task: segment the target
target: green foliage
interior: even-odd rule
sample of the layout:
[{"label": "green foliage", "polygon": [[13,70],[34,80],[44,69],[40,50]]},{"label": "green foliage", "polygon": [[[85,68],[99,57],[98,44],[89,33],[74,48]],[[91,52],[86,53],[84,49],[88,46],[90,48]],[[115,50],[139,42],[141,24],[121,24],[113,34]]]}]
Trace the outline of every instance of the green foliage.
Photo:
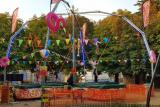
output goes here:
[{"label": "green foliage", "polygon": [[[87,26],[86,34],[86,38],[92,39],[99,38],[98,41],[102,43],[99,44],[99,55],[95,54],[96,50],[96,46],[89,41],[88,45],[84,45],[87,56],[85,56],[85,60],[99,60],[100,57],[103,51],[104,52],[100,60],[104,60],[97,65],[99,75],[103,71],[107,71],[110,75],[115,74],[121,72],[125,75],[135,75],[143,73],[150,73],[151,69],[150,68],[150,63],[148,60],[144,61],[143,60],[137,61],[137,59],[143,59],[149,58],[142,37],[138,37],[134,35],[139,33],[120,17],[112,16],[108,16],[102,20],[96,22],[89,19],[83,16],[77,15],[78,22],[81,28],[85,22]],[[29,69],[33,73],[36,66],[35,57],[33,59],[30,54],[33,53],[33,48],[36,56],[36,61],[40,61],[40,65],[43,65],[42,58],[39,52],[40,48],[36,46],[36,42],[33,34],[33,30],[39,40],[41,40],[41,48],[44,49],[47,33],[48,27],[46,23],[45,17],[31,22],[25,28],[15,39],[11,50],[9,59],[13,61],[16,57],[20,63],[14,62],[14,64],[10,64],[7,68],[7,72],[11,71],[15,71],[21,69]],[[151,0],[150,19],[150,24],[145,29],[145,34],[151,50],[155,50],[156,56],[159,51],[160,45],[159,47],[160,37],[160,11],[159,4],[160,2]],[[67,57],[69,50],[72,45],[72,39],[67,46],[65,39],[69,38],[69,34],[73,35],[72,34],[73,30],[72,26],[72,18],[73,17],[69,16],[65,18],[67,24],[65,28],[67,32],[66,34],[63,30],[64,29],[60,29],[53,34],[53,32],[50,33],[50,37],[51,43],[48,49],[52,51]],[[9,40],[13,34],[11,34],[11,15],[8,13],[1,13],[0,16],[0,59],[6,55],[6,51],[8,47]],[[72,61],[70,60],[68,64],[66,63],[63,65],[64,60],[62,57],[58,57],[54,54],[50,53],[49,57],[47,59],[48,61],[52,61],[48,64],[47,62],[48,70],[51,71],[50,66],[54,70],[59,70],[63,66],[62,71],[64,74],[68,74],[71,70],[72,66]],[[123,15],[127,17],[132,22],[141,29],[143,27],[142,20],[142,14],[141,9],[142,3],[146,0],[139,0],[135,5],[140,7],[139,12],[135,13],[131,13],[131,12],[125,9],[125,10],[118,9],[117,12],[112,12],[115,14]],[[74,20],[75,32],[75,37],[76,39],[80,38],[79,31],[76,20]],[[25,52],[24,47],[26,44],[28,39],[29,33],[31,33],[33,42],[33,47],[31,42],[31,45],[27,45]],[[18,19],[16,31],[21,27],[23,23],[23,19]],[[105,41],[101,41],[106,37],[111,38],[106,49],[104,50],[106,45]],[[88,61],[86,61],[86,67],[88,70],[92,68]],[[76,57],[76,60],[82,60],[82,53],[80,53],[80,57]],[[76,63],[77,70],[79,70],[83,67]],[[54,39],[61,41],[59,47]],[[68,58],[72,59],[73,54],[71,51]],[[19,40],[23,40],[22,44],[19,47]],[[32,19],[38,18],[35,14]],[[59,61],[59,63],[55,64],[54,61]],[[0,71],[3,71],[3,68],[0,67]],[[26,61],[25,66],[22,61]],[[23,56],[26,56],[26,59],[23,59]],[[31,64],[27,61],[32,61],[32,64]],[[108,63],[104,61],[108,59]],[[128,60],[126,64],[124,60]],[[127,37],[124,35],[130,35]],[[118,37],[116,41],[115,37]],[[111,60],[117,60],[114,62]],[[40,15],[44,16],[45,14]],[[76,54],[77,56],[77,49]]]}]

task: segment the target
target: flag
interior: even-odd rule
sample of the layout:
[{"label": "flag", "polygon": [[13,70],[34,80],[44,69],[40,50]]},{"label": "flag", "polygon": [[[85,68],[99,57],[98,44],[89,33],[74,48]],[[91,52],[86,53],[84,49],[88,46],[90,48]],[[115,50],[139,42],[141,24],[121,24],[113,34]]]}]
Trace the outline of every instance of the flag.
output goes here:
[{"label": "flag", "polygon": [[84,23],[82,28],[83,40],[83,44],[84,42],[86,29],[86,23]]},{"label": "flag", "polygon": [[84,40],[86,45],[88,44],[88,39],[86,39]]},{"label": "flag", "polygon": [[51,0],[51,4],[55,4],[61,1],[62,0]]},{"label": "flag", "polygon": [[12,24],[11,33],[13,33],[15,31],[17,23],[18,11],[19,8],[16,8],[13,13],[12,16]]},{"label": "flag", "polygon": [[147,27],[149,24],[149,18],[150,4],[150,0],[146,1],[143,5],[143,17],[144,27]]}]

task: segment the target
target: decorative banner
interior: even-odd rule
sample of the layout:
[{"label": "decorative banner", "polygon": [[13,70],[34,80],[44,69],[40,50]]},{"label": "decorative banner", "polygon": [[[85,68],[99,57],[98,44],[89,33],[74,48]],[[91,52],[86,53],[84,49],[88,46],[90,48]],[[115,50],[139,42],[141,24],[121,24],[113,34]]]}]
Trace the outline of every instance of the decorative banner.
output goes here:
[{"label": "decorative banner", "polygon": [[70,40],[71,39],[65,39],[66,41],[67,46],[68,44]]},{"label": "decorative banner", "polygon": [[80,54],[80,44],[81,42],[79,38],[78,40],[78,46],[77,44],[78,48],[78,52],[77,56],[80,56],[79,52]]},{"label": "decorative banner", "polygon": [[50,39],[48,42],[48,47],[50,45],[51,41]]},{"label": "decorative banner", "polygon": [[85,22],[82,28],[83,40],[84,43],[85,37],[86,27],[86,23]]},{"label": "decorative banner", "polygon": [[23,59],[27,58],[25,57],[27,56],[23,56]]},{"label": "decorative banner", "polygon": [[108,63],[108,60],[105,61]]},{"label": "decorative banner", "polygon": [[133,62],[133,59],[131,59],[131,62]]},{"label": "decorative banner", "polygon": [[16,62],[19,64],[19,61]]},{"label": "decorative banner", "polygon": [[71,71],[74,73],[72,74],[76,74],[76,68],[71,68]]},{"label": "decorative banner", "polygon": [[12,64],[14,64],[14,61],[12,61]]},{"label": "decorative banner", "polygon": [[65,61],[68,63],[70,61]]},{"label": "decorative banner", "polygon": [[23,64],[25,64],[25,61],[23,61]]},{"label": "decorative banner", "polygon": [[143,5],[143,17],[144,27],[147,27],[149,24],[149,18],[150,4],[150,0],[146,1]]},{"label": "decorative banner", "polygon": [[55,4],[61,1],[62,0],[51,0],[51,4]]},{"label": "decorative banner", "polygon": [[115,62],[115,60],[111,60],[114,62]]},{"label": "decorative banner", "polygon": [[126,64],[127,61],[128,60],[124,60]]},{"label": "decorative banner", "polygon": [[121,60],[118,60],[118,62],[121,62]]},{"label": "decorative banner", "polygon": [[34,55],[34,54],[35,53],[31,53],[32,59]]},{"label": "decorative banner", "polygon": [[105,42],[107,43],[108,42],[108,38],[104,38]]},{"label": "decorative banner", "polygon": [[59,46],[60,40],[56,40],[58,46]]},{"label": "decorative banner", "polygon": [[17,23],[18,11],[19,8],[16,8],[13,13],[12,16],[12,26],[11,33],[13,33],[15,31]]},{"label": "decorative banner", "polygon": [[15,59],[16,63],[18,60],[19,59]]},{"label": "decorative banner", "polygon": [[19,40],[19,45],[21,45],[23,41],[24,40]]},{"label": "decorative banner", "polygon": [[102,60],[100,60],[100,63],[102,63]]},{"label": "decorative banner", "polygon": [[97,44],[98,39],[93,39],[95,43],[96,46]]},{"label": "decorative banner", "polygon": [[29,40],[29,45],[31,45],[31,40]]},{"label": "decorative banner", "polygon": [[144,63],[146,60],[147,59],[143,59]]},{"label": "decorative banner", "polygon": [[140,61],[138,58],[137,61]]},{"label": "decorative banner", "polygon": [[41,76],[45,76],[46,78],[47,74],[47,66],[40,66],[40,74]]},{"label": "decorative banner", "polygon": [[37,41],[38,46],[40,46],[41,42],[42,41],[38,40]]},{"label": "decorative banner", "polygon": [[87,39],[84,40],[86,45],[87,45],[89,40]]}]

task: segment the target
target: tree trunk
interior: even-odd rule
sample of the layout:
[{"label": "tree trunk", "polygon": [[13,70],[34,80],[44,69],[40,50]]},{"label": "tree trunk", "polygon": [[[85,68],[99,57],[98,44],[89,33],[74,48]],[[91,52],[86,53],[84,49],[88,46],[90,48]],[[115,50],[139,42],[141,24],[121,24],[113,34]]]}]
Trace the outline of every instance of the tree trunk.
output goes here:
[{"label": "tree trunk", "polygon": [[118,78],[119,76],[119,74],[117,72],[115,75],[115,82],[119,82]]}]

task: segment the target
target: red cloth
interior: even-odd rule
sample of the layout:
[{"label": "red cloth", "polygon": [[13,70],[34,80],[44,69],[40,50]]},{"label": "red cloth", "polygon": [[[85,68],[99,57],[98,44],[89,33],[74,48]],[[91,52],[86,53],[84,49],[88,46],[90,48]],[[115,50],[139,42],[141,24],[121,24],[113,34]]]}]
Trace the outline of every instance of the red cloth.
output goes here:
[{"label": "red cloth", "polygon": [[37,79],[40,79],[40,74],[37,74]]}]

